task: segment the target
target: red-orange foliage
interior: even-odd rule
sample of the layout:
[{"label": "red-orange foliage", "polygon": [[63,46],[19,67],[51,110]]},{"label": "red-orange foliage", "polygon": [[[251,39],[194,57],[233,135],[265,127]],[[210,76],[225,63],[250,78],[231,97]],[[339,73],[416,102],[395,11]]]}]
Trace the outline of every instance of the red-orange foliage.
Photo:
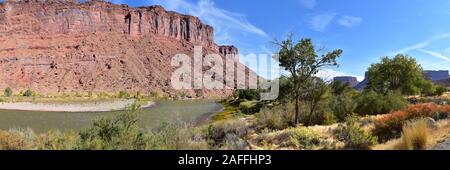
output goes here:
[{"label": "red-orange foliage", "polygon": [[402,129],[404,123],[409,120],[426,117],[433,117],[436,115],[445,115],[450,116],[450,105],[440,105],[432,103],[425,103],[421,104],[412,105],[408,106],[405,110],[397,111],[391,113],[382,117],[375,121],[375,125],[374,134],[378,136],[380,140],[381,139],[388,139],[399,135]]}]

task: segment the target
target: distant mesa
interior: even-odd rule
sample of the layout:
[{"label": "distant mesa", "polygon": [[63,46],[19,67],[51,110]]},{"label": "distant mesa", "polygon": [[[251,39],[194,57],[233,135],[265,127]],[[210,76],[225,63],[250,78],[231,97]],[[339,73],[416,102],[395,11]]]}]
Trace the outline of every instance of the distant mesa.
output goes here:
[{"label": "distant mesa", "polygon": [[450,77],[449,71],[447,70],[425,70],[424,72],[424,76],[428,79],[433,81],[436,82],[443,80],[449,79]]},{"label": "distant mesa", "polygon": [[[450,77],[449,70],[424,70],[423,73],[424,77],[432,81],[437,84],[441,84],[446,86],[450,88]],[[333,81],[339,81],[343,83],[348,83],[355,89],[361,91],[365,89],[368,83],[369,79],[368,72],[367,73],[366,71],[364,80],[360,82],[357,81],[356,77],[348,76],[335,77]]]},{"label": "distant mesa", "polygon": [[347,83],[353,87],[354,87],[359,83],[356,77],[348,76],[341,76],[337,77],[333,77],[335,78],[333,79],[335,82],[338,81],[344,84],[348,84]]}]

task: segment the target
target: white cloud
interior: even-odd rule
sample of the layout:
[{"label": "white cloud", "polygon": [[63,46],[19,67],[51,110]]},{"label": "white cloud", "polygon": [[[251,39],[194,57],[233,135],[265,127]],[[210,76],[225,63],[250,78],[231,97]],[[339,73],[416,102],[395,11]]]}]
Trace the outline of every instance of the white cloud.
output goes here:
[{"label": "white cloud", "polygon": [[450,57],[444,55],[438,52],[427,50],[423,49],[419,49],[419,51],[423,52],[429,55],[437,58],[442,59],[446,61],[450,61]]},{"label": "white cloud", "polygon": [[299,0],[300,4],[305,8],[309,9],[313,9],[316,5],[316,0]]},{"label": "white cloud", "polygon": [[346,27],[352,27],[359,24],[361,21],[362,23],[362,19],[361,17],[351,16],[346,15],[341,17],[339,17],[341,18],[337,21],[339,25]]},{"label": "white cloud", "polygon": [[388,54],[386,54],[390,56],[398,54],[403,54],[413,50],[416,50],[421,49],[428,46],[429,45],[433,42],[437,40],[445,39],[450,38],[450,33],[443,33],[445,34],[440,34],[430,38],[424,41],[420,42],[408,47],[398,50],[394,52],[392,52]]},{"label": "white cloud", "polygon": [[199,17],[201,20],[214,27],[216,35],[219,39],[224,41],[230,37],[231,31],[242,33],[249,33],[254,34],[268,38],[269,36],[261,29],[250,23],[243,14],[231,12],[217,7],[215,5],[211,0],[201,0],[196,3],[189,2],[185,0],[153,0],[151,1],[157,4],[160,4],[169,10],[171,10],[190,14],[191,15]]},{"label": "white cloud", "polygon": [[450,48],[449,46],[446,50],[445,48],[445,52],[450,53]]},{"label": "white cloud", "polygon": [[364,77],[360,76],[358,76],[342,72],[331,69],[325,69],[321,70],[315,75],[325,80],[329,81],[333,79],[334,77],[343,76],[349,76],[356,77],[358,81],[360,81],[364,80]]},{"label": "white cloud", "polygon": [[310,28],[316,31],[320,32],[324,32],[329,24],[332,22],[336,15],[336,13],[326,13],[322,14],[316,15],[310,18]]}]

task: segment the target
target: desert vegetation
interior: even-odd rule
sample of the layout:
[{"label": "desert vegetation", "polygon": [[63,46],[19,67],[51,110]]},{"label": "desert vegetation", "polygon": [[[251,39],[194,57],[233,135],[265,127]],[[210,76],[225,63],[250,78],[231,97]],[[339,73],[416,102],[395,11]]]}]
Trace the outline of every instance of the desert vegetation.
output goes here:
[{"label": "desert vegetation", "polygon": [[[67,132],[51,131],[41,134],[36,134],[31,130],[14,129],[0,132],[0,149],[59,149],[104,150],[154,149],[159,150],[200,149],[210,149],[241,150],[245,149],[310,150],[337,149],[400,149],[404,150],[421,149],[431,149],[450,133],[450,100],[444,88],[424,78],[421,67],[413,57],[400,54],[392,58],[385,57],[370,67],[368,73],[370,77],[367,87],[361,91],[355,90],[348,84],[328,81],[314,76],[321,69],[339,64],[335,61],[343,51],[338,49],[328,53],[315,49],[311,39],[302,39],[296,42],[290,37],[279,43],[280,65],[290,74],[280,77],[280,97],[274,101],[260,101],[260,90],[237,90],[229,98],[219,101],[225,109],[214,115],[208,123],[200,124],[175,122],[163,123],[158,127],[150,130],[141,128],[138,124],[140,103],[131,104],[127,110],[115,117],[98,119],[90,127],[78,132]],[[121,91],[114,97],[123,98],[139,98],[143,95]],[[11,89],[5,89],[4,96],[11,96]],[[180,92],[179,97],[186,96]]]}]

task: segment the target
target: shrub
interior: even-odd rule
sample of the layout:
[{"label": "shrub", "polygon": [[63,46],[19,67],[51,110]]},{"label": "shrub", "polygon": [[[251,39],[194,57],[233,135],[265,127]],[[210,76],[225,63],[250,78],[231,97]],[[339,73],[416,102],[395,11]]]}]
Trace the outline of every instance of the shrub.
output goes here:
[{"label": "shrub", "polygon": [[237,135],[233,133],[229,134],[226,134],[222,147],[219,149],[230,150],[242,150],[247,149],[249,145],[248,144],[247,142]]},{"label": "shrub", "polygon": [[262,106],[262,103],[258,101],[244,101],[239,104],[239,111],[240,109],[243,113],[248,114],[253,114],[259,112]]},{"label": "shrub", "polygon": [[206,133],[209,139],[213,140],[213,145],[219,145],[223,144],[224,140],[227,135],[233,134],[241,138],[244,138],[249,133],[250,129],[249,125],[248,125],[246,120],[242,119],[238,119],[236,120],[225,120],[213,123],[214,124],[209,125],[209,126]]},{"label": "shrub", "polygon": [[14,131],[0,131],[0,150],[23,150],[30,149],[30,144],[23,135]]},{"label": "shrub", "polygon": [[299,126],[295,128],[289,128],[283,131],[279,132],[274,132],[270,133],[270,132],[266,130],[256,137],[255,140],[257,144],[270,149],[299,149],[303,150],[306,149],[310,150],[315,149],[325,149],[330,147],[331,143],[323,136],[319,133],[315,132],[309,128],[303,126]]},{"label": "shrub", "polygon": [[150,93],[150,97],[155,98],[159,98],[160,96],[160,95],[157,91],[153,91],[153,89]]},{"label": "shrub", "polygon": [[447,87],[445,86],[438,86],[436,87],[435,96],[442,96],[446,91],[447,93]]},{"label": "shrub", "polygon": [[237,91],[233,92],[233,96],[236,98],[238,98],[244,100],[260,100],[260,94],[259,90],[253,89],[247,89],[243,90],[235,90]]},{"label": "shrub", "polygon": [[446,118],[450,113],[450,105],[439,105],[432,103],[428,103],[424,104],[420,104],[412,105],[405,109],[405,110],[393,112],[378,119],[375,122],[374,134],[376,134],[382,141],[387,140],[395,137],[399,137],[401,131],[404,123],[410,120],[429,117],[440,118]]},{"label": "shrub", "polygon": [[34,96],[35,95],[35,91],[34,93],[31,89],[27,89],[23,94],[23,96],[28,97]]},{"label": "shrub", "polygon": [[80,133],[81,143],[81,149],[88,150],[94,149],[95,150],[101,149],[102,150],[119,150],[128,149],[126,150],[135,149],[145,149],[146,144],[145,137],[143,131],[139,128],[138,123],[138,119],[137,114],[140,107],[138,104],[134,103],[128,107],[127,111],[120,114],[116,117],[112,118],[103,118],[98,120],[93,123],[93,127],[86,129]]},{"label": "shrub", "polygon": [[209,149],[208,143],[203,135],[202,129],[193,127],[191,124],[171,123],[163,123],[161,126],[153,130],[148,134],[147,143],[148,145],[146,149],[159,150],[202,150]]},{"label": "shrub", "polygon": [[309,129],[305,128],[295,128],[284,132],[289,134],[284,134],[289,136],[289,140],[288,144],[297,149],[306,149],[308,150],[313,149],[317,146],[321,144],[322,142],[321,136],[317,133],[316,133]]},{"label": "shrub", "polygon": [[129,98],[130,96],[130,94],[128,92],[124,91],[120,91],[118,95],[119,98]]},{"label": "shrub", "polygon": [[12,89],[9,87],[7,87],[4,91],[4,96],[7,97],[11,97],[13,93]]},{"label": "shrub", "polygon": [[407,100],[399,93],[401,92],[390,92],[385,95],[376,93],[377,92],[371,91],[369,92],[365,92],[360,95],[357,99],[357,105],[355,111],[355,112],[360,114],[361,115],[371,115],[384,114],[388,113],[392,111],[400,110],[406,107],[407,105]]},{"label": "shrub", "polygon": [[295,115],[295,105],[292,103],[287,103],[287,104],[275,106],[271,108],[264,107],[266,108],[261,109],[261,111],[255,114],[257,124],[263,128],[276,129],[278,130],[285,129],[293,122]]},{"label": "shrub", "polygon": [[334,131],[334,135],[336,136],[338,140],[342,141],[345,143],[345,147],[349,149],[359,149],[366,150],[370,149],[373,145],[377,144],[377,137],[373,136],[370,132],[366,132],[364,129],[360,128],[360,126],[357,122],[357,118],[353,117],[349,117],[346,122],[345,125],[339,125],[339,127]]},{"label": "shrub", "polygon": [[397,149],[408,150],[425,150],[427,146],[429,135],[429,131],[430,131],[428,127],[427,120],[425,119],[418,119],[420,120],[412,121],[407,123],[403,126],[402,135],[401,141],[398,147],[400,147]]},{"label": "shrub", "polygon": [[349,116],[353,114],[357,106],[357,104],[351,95],[339,95],[339,96],[335,96],[331,99],[329,108],[330,107],[332,111],[334,116],[336,117],[337,121],[342,122]]},{"label": "shrub", "polygon": [[78,148],[79,143],[79,139],[80,139],[78,134],[74,132],[67,132],[63,133],[59,131],[51,130],[45,134],[35,135],[33,142],[36,148],[36,149],[43,150],[73,150]]}]

